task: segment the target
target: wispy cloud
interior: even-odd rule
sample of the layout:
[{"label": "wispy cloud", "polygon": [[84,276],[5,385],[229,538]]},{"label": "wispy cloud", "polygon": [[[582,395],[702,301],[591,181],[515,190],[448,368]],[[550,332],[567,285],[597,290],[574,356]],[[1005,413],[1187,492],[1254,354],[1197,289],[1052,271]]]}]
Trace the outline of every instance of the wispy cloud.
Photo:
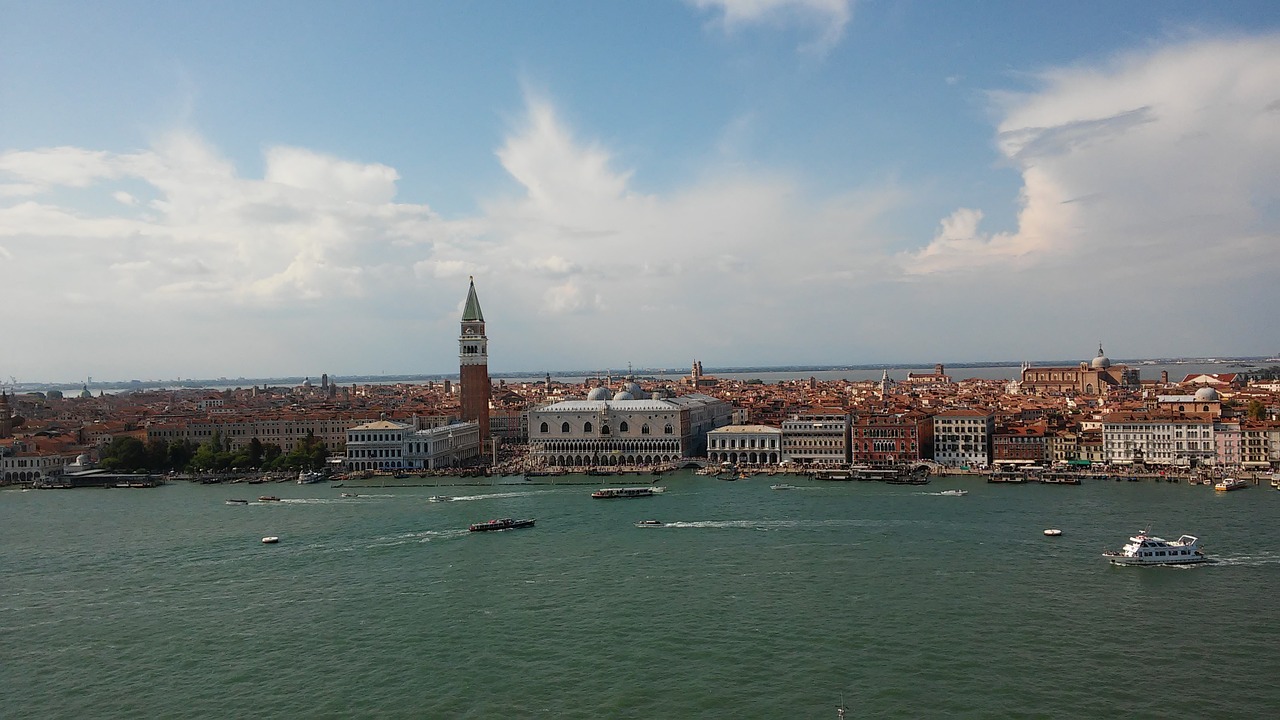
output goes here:
[{"label": "wispy cloud", "polygon": [[744,26],[760,24],[783,27],[795,25],[814,29],[817,37],[801,46],[802,51],[822,55],[834,48],[843,38],[845,29],[852,17],[853,0],[688,0],[699,9],[713,11],[719,14],[721,24],[726,32],[732,32]]}]

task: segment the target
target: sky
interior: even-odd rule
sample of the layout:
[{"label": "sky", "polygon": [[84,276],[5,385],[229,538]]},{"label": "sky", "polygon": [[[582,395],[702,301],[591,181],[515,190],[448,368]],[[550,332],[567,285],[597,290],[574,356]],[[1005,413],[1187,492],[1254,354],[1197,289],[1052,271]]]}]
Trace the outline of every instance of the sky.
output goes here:
[{"label": "sky", "polygon": [[1280,344],[1280,2],[923,2],[919,0],[702,0],[503,2],[28,2],[0,0],[0,285],[6,302],[0,338],[0,382],[456,373],[460,314],[472,276],[487,322],[491,372],[642,368],[913,363],[1090,358],[1101,341],[1112,358],[1276,355]]}]

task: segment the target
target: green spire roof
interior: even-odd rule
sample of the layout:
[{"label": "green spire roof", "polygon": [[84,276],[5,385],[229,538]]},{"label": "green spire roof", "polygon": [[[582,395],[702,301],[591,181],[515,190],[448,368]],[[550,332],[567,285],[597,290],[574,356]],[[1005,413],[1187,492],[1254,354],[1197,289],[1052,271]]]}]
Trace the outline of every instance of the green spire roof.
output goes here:
[{"label": "green spire roof", "polygon": [[478,321],[483,322],[484,320],[480,305],[477,298],[474,283],[474,279],[472,276],[470,286],[463,313],[462,321]]}]

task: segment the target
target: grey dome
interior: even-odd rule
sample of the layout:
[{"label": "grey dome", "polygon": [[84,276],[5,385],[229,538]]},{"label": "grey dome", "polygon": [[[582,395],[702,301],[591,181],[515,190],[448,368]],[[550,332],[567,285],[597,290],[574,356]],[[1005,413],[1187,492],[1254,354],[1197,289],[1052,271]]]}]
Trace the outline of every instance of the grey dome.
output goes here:
[{"label": "grey dome", "polygon": [[640,385],[634,382],[628,382],[623,386],[623,390],[637,397],[638,397],[644,392]]},{"label": "grey dome", "polygon": [[1218,401],[1220,398],[1219,394],[1213,387],[1202,387],[1195,392],[1195,400],[1205,402]]},{"label": "grey dome", "polygon": [[587,399],[591,401],[607,400],[610,399],[610,392],[608,388],[602,387],[596,387],[589,392]]},{"label": "grey dome", "polygon": [[1092,360],[1092,369],[1106,369],[1110,367],[1111,363],[1108,357],[1106,357],[1100,343],[1098,351],[1098,355]]},{"label": "grey dome", "polygon": [[635,396],[629,392],[624,390],[617,393],[613,396],[613,400],[617,401],[630,400],[634,400]]}]

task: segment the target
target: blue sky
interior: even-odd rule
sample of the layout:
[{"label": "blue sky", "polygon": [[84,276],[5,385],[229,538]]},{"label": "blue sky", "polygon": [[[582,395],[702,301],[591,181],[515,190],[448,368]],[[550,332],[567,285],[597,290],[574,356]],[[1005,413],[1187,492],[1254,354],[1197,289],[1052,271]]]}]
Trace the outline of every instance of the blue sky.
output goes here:
[{"label": "blue sky", "polygon": [[943,3],[824,0],[695,0],[635,3],[22,3],[0,2],[0,268],[11,299],[0,379],[38,380],[447,372],[456,366],[457,315],[473,274],[490,327],[492,369],[499,371],[667,366],[871,363],[1088,357],[1100,338],[1113,356],[1274,354],[1280,253],[1280,7],[1274,3]]}]

